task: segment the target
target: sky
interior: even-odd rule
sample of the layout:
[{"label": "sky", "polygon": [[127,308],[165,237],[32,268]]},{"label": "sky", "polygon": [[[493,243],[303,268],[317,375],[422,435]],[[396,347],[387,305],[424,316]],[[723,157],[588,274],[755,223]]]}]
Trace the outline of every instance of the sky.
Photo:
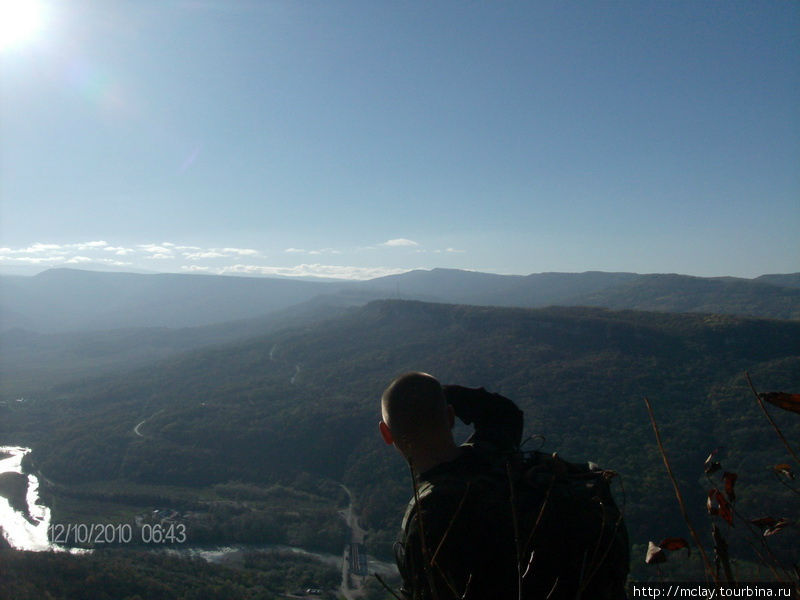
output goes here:
[{"label": "sky", "polygon": [[420,268],[446,267],[501,273],[612,271],[746,277],[800,270],[800,3],[783,1],[479,2],[458,1],[0,0],[0,272],[29,274],[59,266],[154,272],[310,276],[362,279]]}]

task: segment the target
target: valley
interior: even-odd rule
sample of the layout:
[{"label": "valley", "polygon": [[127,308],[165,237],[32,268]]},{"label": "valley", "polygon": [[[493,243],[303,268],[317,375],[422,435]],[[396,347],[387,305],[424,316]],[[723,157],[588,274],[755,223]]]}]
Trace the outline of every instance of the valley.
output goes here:
[{"label": "valley", "polygon": [[[515,400],[525,412],[525,434],[538,447],[571,460],[591,460],[621,474],[613,493],[622,500],[633,547],[633,572],[638,579],[650,576],[642,563],[648,541],[681,534],[685,529],[654,443],[642,399],[650,398],[694,522],[707,521],[702,465],[712,449],[724,447],[725,468],[740,472],[738,510],[749,515],[792,515],[793,497],[766,467],[784,462],[783,449],[754,401],[744,376],[747,370],[761,391],[800,390],[800,321],[705,313],[651,312],[590,307],[497,307],[394,300],[331,302],[323,298],[301,306],[252,322],[213,327],[213,337],[197,336],[198,329],[163,330],[150,339],[203,340],[176,344],[172,353],[128,361],[136,344],[124,350],[117,330],[59,335],[62,348],[36,364],[30,349],[31,380],[3,379],[0,407],[0,442],[33,448],[24,467],[41,477],[40,495],[51,509],[53,523],[185,525],[187,546],[294,547],[341,557],[337,586],[350,591],[350,558],[364,543],[373,565],[392,561],[392,544],[410,490],[407,469],[398,454],[381,443],[377,435],[378,399],[385,385],[398,373],[418,369],[432,372],[445,382],[490,389]],[[87,343],[87,334],[108,341],[107,370],[92,372],[99,353],[73,354],[75,340]],[[791,414],[771,411],[789,439],[800,439],[800,426]],[[792,531],[772,540],[776,552],[790,552]],[[368,577],[362,592],[383,598]],[[120,544],[119,552],[147,549],[141,544]],[[60,356],[69,356],[74,366],[59,372]],[[756,561],[747,557],[740,567],[749,573]],[[469,432],[462,424],[455,433],[463,440]]]}]

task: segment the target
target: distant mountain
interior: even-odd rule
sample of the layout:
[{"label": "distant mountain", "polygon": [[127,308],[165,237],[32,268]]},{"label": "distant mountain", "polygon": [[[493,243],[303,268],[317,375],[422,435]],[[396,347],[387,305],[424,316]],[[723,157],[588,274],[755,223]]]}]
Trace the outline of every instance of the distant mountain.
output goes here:
[{"label": "distant mountain", "polygon": [[332,293],[341,288],[335,284],[281,279],[172,274],[147,275],[127,273],[106,273],[68,269],[52,269],[33,277],[0,277],[0,317],[3,329],[16,327],[43,332],[56,332],[141,327],[189,327],[256,317],[306,301],[320,294]]},{"label": "distant mountain", "polygon": [[735,278],[704,278],[673,274],[642,275],[631,273],[586,272],[582,273],[545,273],[522,276],[497,275],[448,269],[434,269],[430,271],[416,271],[372,280],[360,284],[364,289],[380,291],[391,297],[464,304],[499,306],[540,307],[553,305],[574,306],[588,306],[668,312],[687,312],[735,314],[783,319],[800,319],[800,275],[772,275],[754,280]]},{"label": "distant mountain", "polygon": [[800,288],[800,273],[796,273],[792,274],[773,274],[763,275],[755,279],[755,281],[786,287]]},{"label": "distant mountain", "polygon": [[[376,429],[379,394],[392,377],[411,369],[427,370],[447,382],[486,387],[515,399],[526,412],[526,434],[545,435],[544,448],[568,458],[592,459],[621,473],[625,489],[626,515],[634,544],[683,533],[685,527],[675,507],[641,399],[652,399],[666,444],[694,518],[704,519],[707,486],[699,482],[705,457],[714,447],[725,446],[725,467],[739,472],[741,492],[736,508],[743,514],[784,514],[797,504],[763,467],[784,462],[784,450],[753,400],[743,375],[747,369],[762,390],[800,390],[800,322],[718,316],[653,313],[586,308],[526,309],[458,306],[404,301],[377,301],[333,319],[175,358],[127,375],[64,385],[23,406],[0,406],[0,435],[34,445],[33,458],[49,478],[71,483],[114,479],[152,484],[209,485],[230,480],[260,482],[297,478],[299,473],[346,482],[355,491],[370,529],[370,547],[387,554],[409,489],[406,470],[397,455],[378,440]],[[790,440],[800,437],[800,424],[787,413],[774,415]],[[145,435],[132,429],[146,419]]]},{"label": "distant mountain", "polygon": [[438,268],[429,271],[419,270],[375,279],[358,284],[365,289],[379,291],[391,297],[464,304],[532,307],[559,304],[576,295],[604,289],[639,277],[632,273],[606,273],[600,272],[574,273],[544,273],[525,276],[515,275],[504,275]]},{"label": "distant mountain", "polygon": [[756,280],[729,278],[703,278],[672,274],[659,275],[641,275],[621,284],[571,298],[563,303],[570,305],[600,306],[617,309],[629,309],[666,312],[684,312],[734,314],[786,319],[800,319],[800,288],[778,286],[771,283],[762,283],[760,278]]},{"label": "distant mountain", "polygon": [[0,331],[17,327],[42,333],[144,327],[185,328],[259,317],[321,295],[340,295],[360,304],[376,299],[411,299],[436,302],[494,306],[540,307],[552,305],[580,305],[676,312],[707,312],[787,319],[800,319],[800,275],[767,275],[754,280],[731,278],[705,278],[676,275],[640,275],[632,273],[542,273],[525,276],[493,274],[449,269],[418,270],[367,281],[304,281],[288,279],[169,274],[100,273],[67,269],[51,269],[34,277],[0,276]]}]

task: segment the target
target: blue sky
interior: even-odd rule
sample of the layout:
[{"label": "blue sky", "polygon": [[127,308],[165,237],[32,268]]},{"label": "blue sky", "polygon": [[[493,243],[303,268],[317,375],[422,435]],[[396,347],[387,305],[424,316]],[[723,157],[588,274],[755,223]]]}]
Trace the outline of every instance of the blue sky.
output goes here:
[{"label": "blue sky", "polygon": [[417,268],[450,267],[505,273],[600,270],[746,276],[800,270],[800,2],[428,2],[40,1],[31,29],[0,42],[0,270],[31,273],[52,266],[99,266],[112,269],[264,275],[277,274],[362,278]]}]

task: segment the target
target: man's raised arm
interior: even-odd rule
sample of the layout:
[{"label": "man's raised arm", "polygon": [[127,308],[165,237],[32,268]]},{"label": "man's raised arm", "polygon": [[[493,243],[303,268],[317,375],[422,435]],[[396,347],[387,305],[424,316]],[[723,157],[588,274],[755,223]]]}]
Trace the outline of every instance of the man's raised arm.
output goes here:
[{"label": "man's raised arm", "polygon": [[517,450],[521,442],[523,426],[523,413],[513,401],[497,393],[491,393],[482,388],[471,388],[455,385],[444,385],[443,389],[447,402],[452,405],[456,416],[466,424],[474,424],[475,431],[468,441],[476,444],[488,442],[501,451],[512,451]]}]

